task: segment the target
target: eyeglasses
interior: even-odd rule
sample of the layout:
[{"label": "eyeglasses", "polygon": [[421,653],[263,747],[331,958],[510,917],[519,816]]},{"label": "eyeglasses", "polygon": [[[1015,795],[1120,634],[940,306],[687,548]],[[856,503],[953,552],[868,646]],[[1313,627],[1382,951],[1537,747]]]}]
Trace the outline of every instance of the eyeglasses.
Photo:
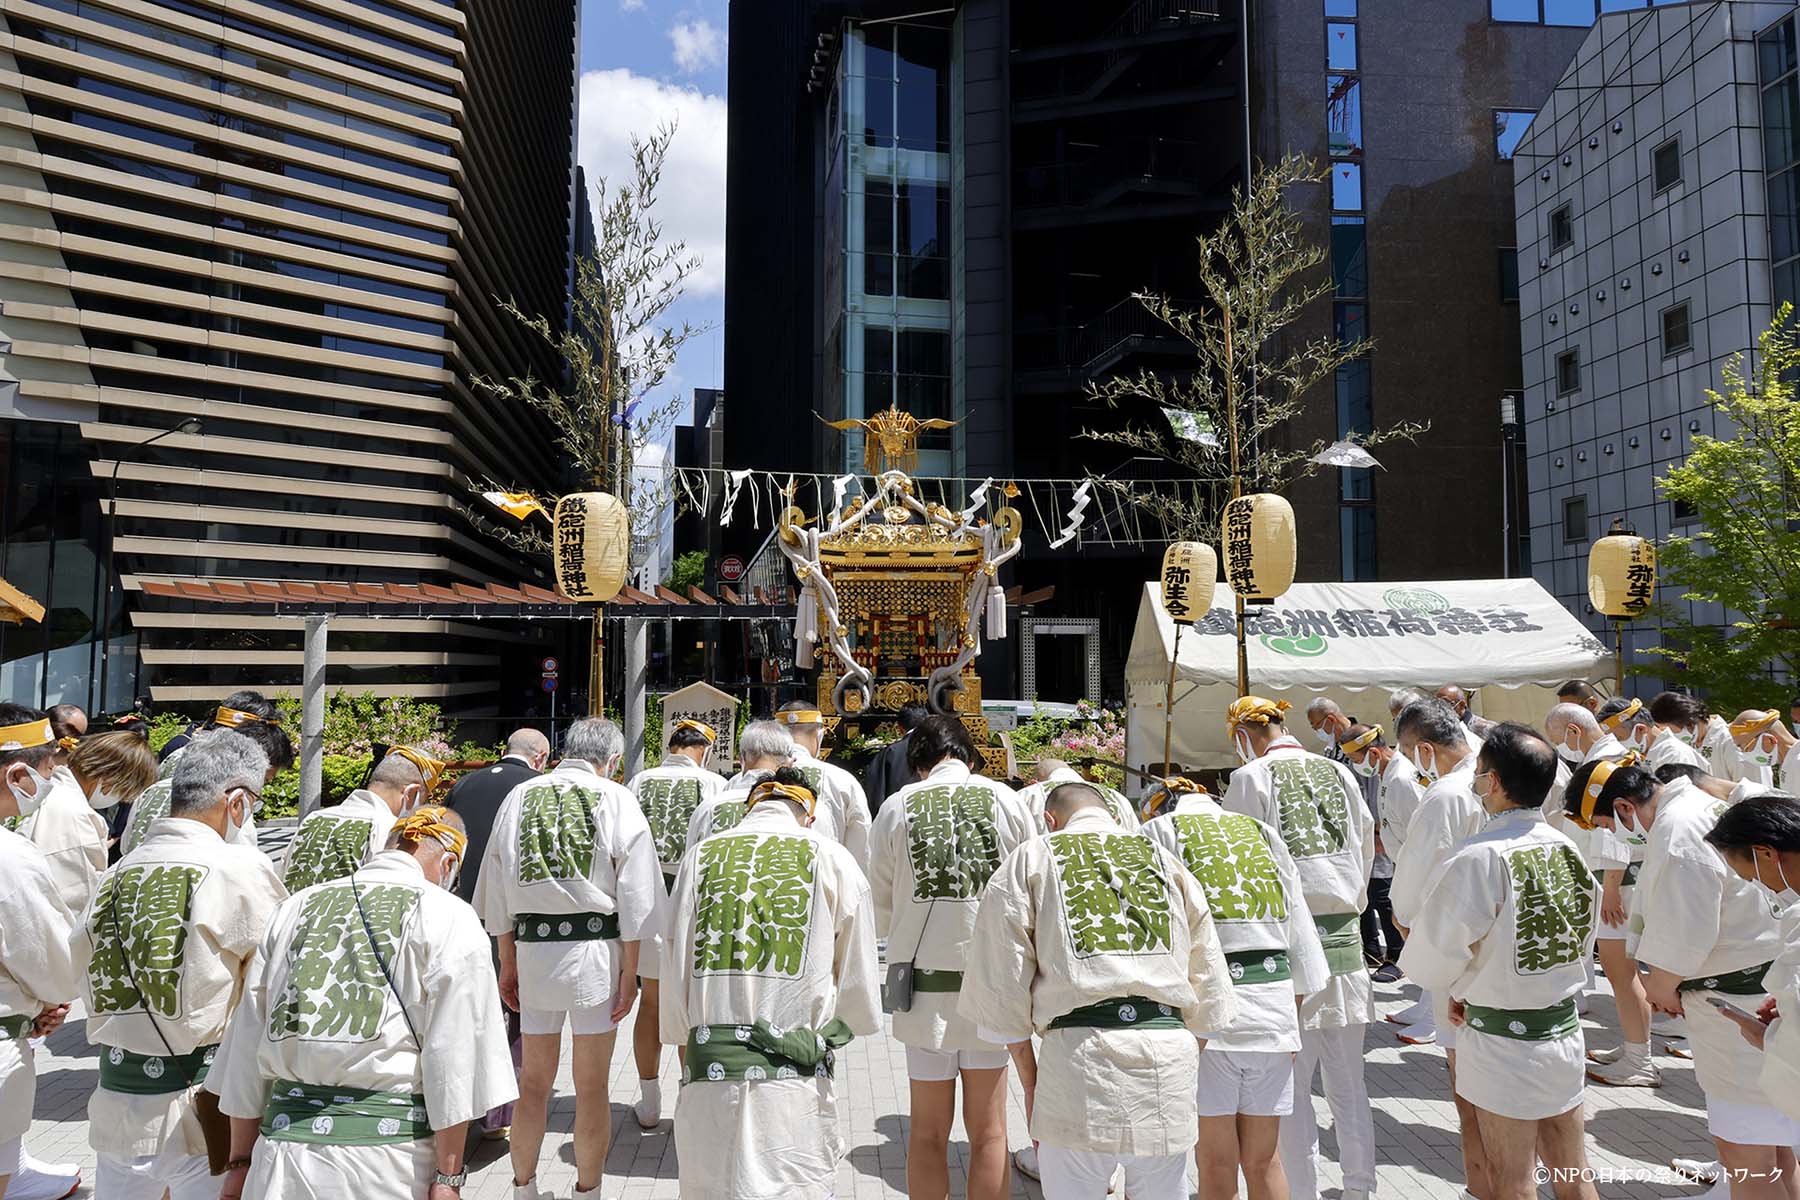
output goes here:
[{"label": "eyeglasses", "polygon": [[261,812],[264,806],[264,802],[261,794],[246,787],[240,787],[232,790],[244,794],[247,810],[252,816]]}]

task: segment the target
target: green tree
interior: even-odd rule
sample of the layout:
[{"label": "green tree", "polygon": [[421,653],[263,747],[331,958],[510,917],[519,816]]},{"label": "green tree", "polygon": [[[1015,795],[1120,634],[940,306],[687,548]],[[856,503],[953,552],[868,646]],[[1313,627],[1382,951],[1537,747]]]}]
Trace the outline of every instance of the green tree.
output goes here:
[{"label": "green tree", "polygon": [[1800,677],[1800,390],[1800,340],[1791,303],[1782,305],[1770,327],[1760,335],[1752,372],[1746,374],[1744,354],[1734,355],[1722,369],[1722,389],[1706,391],[1719,437],[1695,435],[1688,458],[1656,481],[1664,498],[1693,510],[1701,531],[1668,537],[1658,548],[1663,574],[1683,600],[1722,605],[1729,615],[1725,626],[1695,625],[1685,606],[1662,608],[1669,644],[1652,651],[1682,666],[1686,682],[1703,691],[1720,711],[1769,706],[1774,676]]},{"label": "green tree", "polygon": [[[1099,482],[1154,515],[1176,536],[1217,541],[1222,507],[1233,492],[1275,492],[1318,467],[1311,461],[1326,445],[1295,446],[1285,427],[1302,410],[1312,389],[1369,350],[1366,339],[1344,344],[1334,336],[1303,340],[1290,330],[1311,305],[1333,292],[1324,248],[1308,239],[1304,220],[1286,201],[1292,188],[1319,183],[1325,177],[1311,160],[1290,154],[1276,164],[1260,166],[1218,230],[1196,238],[1202,307],[1190,310],[1165,294],[1145,292],[1135,297],[1151,315],[1192,346],[1195,362],[1192,371],[1172,373],[1147,369],[1087,386],[1090,397],[1132,415],[1122,430],[1089,432],[1085,436],[1165,459],[1212,489],[1175,494],[1112,479]],[[1346,440],[1364,448],[1394,437],[1414,437],[1424,426],[1405,424],[1350,432]]]},{"label": "green tree", "polygon": [[676,557],[664,586],[685,596],[690,586],[699,587],[703,585],[709,555],[703,550],[692,550]]}]

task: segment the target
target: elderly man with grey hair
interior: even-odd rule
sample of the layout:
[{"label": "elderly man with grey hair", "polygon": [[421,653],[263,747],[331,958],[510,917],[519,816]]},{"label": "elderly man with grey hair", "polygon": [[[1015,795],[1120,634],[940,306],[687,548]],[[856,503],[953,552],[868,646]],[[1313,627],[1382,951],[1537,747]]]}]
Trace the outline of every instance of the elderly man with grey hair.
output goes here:
[{"label": "elderly man with grey hair", "polygon": [[391,828],[400,816],[423,802],[443,765],[410,748],[394,747],[374,765],[364,786],[353,791],[338,806],[309,813],[300,823],[289,848],[284,870],[284,883],[291,892],[347,876],[384,849]]},{"label": "elderly man with grey hair", "polygon": [[183,752],[172,777],[169,815],[153,821],[141,843],[104,874],[97,895],[77,926],[75,957],[84,970],[88,1038],[101,1048],[99,1086],[89,1101],[89,1141],[97,1156],[96,1194],[128,1200],[208,1200],[219,1195],[220,1183],[211,1173],[195,1101],[244,984],[253,954],[286,891],[266,855],[231,838],[259,804],[268,764],[266,753],[245,736],[223,729],[198,735]]},{"label": "elderly man with grey hair", "polygon": [[749,792],[757,784],[771,777],[780,768],[794,763],[798,749],[784,726],[773,720],[758,720],[747,725],[739,738],[738,751],[742,769],[724,790],[702,801],[689,822],[686,844],[688,850],[707,837],[735,827],[747,813]]},{"label": "elderly man with grey hair", "polygon": [[623,754],[623,737],[616,724],[590,716],[569,727],[561,761],[553,771],[519,785],[503,802],[490,837],[474,902],[490,934],[499,939],[501,999],[520,1014],[523,1054],[511,1139],[515,1200],[541,1200],[536,1174],[564,1025],[573,1029],[572,1071],[576,1094],[574,1145],[577,1199],[599,1196],[610,1133],[608,1082],[617,1026],[636,1002],[640,943],[657,937],[665,899],[653,836],[635,796],[613,780]]}]

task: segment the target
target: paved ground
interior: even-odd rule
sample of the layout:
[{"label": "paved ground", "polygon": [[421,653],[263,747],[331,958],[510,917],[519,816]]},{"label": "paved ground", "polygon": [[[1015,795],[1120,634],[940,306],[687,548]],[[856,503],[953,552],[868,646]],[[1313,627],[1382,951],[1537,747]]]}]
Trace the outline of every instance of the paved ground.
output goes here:
[{"label": "paved ground", "polygon": [[[1382,1197],[1457,1197],[1460,1193],[1460,1153],[1441,1051],[1402,1046],[1385,1022],[1368,1030],[1368,1080],[1374,1112]],[[1701,1189],[1681,1182],[1664,1169],[1669,1156],[1708,1154],[1700,1097],[1689,1062],[1659,1055],[1666,1084],[1659,1090],[1589,1088],[1588,1125],[1593,1165],[1617,1180],[1598,1185],[1602,1197],[1665,1197],[1697,1195]],[[907,1092],[902,1048],[888,1037],[854,1041],[839,1072],[848,1109],[850,1154],[840,1169],[837,1195],[848,1200],[873,1200],[904,1195]],[[87,1146],[86,1101],[96,1082],[96,1057],[79,1020],[72,1020],[41,1055],[36,1118],[28,1144],[39,1156],[54,1161],[76,1161],[91,1171],[92,1155]],[[669,1121],[651,1134],[640,1133],[627,1106],[636,1096],[627,1025],[614,1067],[614,1144],[609,1157],[606,1195],[624,1200],[661,1200],[679,1195]],[[572,1092],[566,1068],[558,1084],[540,1175],[543,1184],[567,1198],[575,1182],[568,1135],[574,1117]],[[477,1154],[467,1195],[472,1200],[510,1200],[509,1171],[503,1143],[489,1142]],[[1617,1040],[1609,995],[1596,993],[1588,1026],[1590,1045],[1613,1045]],[[1377,990],[1385,1013],[1415,999],[1417,989],[1404,985]],[[1014,1085],[1011,1106],[1012,1146],[1028,1145],[1020,1093]],[[962,1195],[961,1165],[967,1152],[959,1127],[953,1135],[952,1193]],[[664,1071],[665,1110],[672,1112],[676,1087],[674,1055],[669,1052]],[[1335,1166],[1327,1166],[1320,1182],[1335,1197],[1339,1180]],[[1038,1187],[1015,1177],[1014,1195],[1037,1199]],[[1328,1156],[1336,1151],[1328,1129],[1322,1143]],[[85,1182],[78,1195],[93,1194]]]}]

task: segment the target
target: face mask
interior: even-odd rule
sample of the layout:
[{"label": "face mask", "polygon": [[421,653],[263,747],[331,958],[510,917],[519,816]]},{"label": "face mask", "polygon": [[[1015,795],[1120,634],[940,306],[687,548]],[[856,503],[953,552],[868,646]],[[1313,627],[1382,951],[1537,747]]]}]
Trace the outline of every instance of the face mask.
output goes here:
[{"label": "face mask", "polygon": [[1316,737],[1322,746],[1328,750],[1335,748],[1335,737],[1329,729],[1321,727],[1314,730]]},{"label": "face mask", "polygon": [[1629,736],[1624,740],[1627,747],[1636,751],[1641,754],[1647,752],[1649,744],[1648,728],[1641,725],[1633,727]]},{"label": "face mask", "polygon": [[31,782],[30,792],[21,791],[18,786],[12,785],[12,790],[18,805],[20,818],[31,817],[41,806],[51,786],[50,781],[39,776],[27,767],[27,775]]},{"label": "face mask", "polygon": [[1489,798],[1492,791],[1492,787],[1489,774],[1484,773],[1474,777],[1471,788],[1475,796],[1484,802]]},{"label": "face mask", "polygon": [[446,892],[454,892],[460,877],[461,859],[452,855],[445,855],[450,863],[441,878],[440,885]]},{"label": "face mask", "polygon": [[1572,764],[1579,764],[1583,756],[1580,750],[1565,743],[1557,743],[1554,748],[1558,756],[1563,760]]},{"label": "face mask", "polygon": [[1616,823],[1620,832],[1631,837],[1643,837],[1646,832],[1637,819],[1635,809],[1631,815],[1618,814],[1615,809]]},{"label": "face mask", "polygon": [[1247,765],[1254,760],[1254,755],[1247,735],[1240,734],[1233,737],[1233,748],[1241,763]]},{"label": "face mask", "polygon": [[226,812],[226,825],[225,840],[230,841],[235,840],[243,827],[243,821],[235,818],[232,814],[233,807],[240,806],[247,813],[247,801],[241,799],[235,802],[228,801]]},{"label": "face mask", "polygon": [[1353,770],[1359,777],[1366,778],[1375,777],[1376,769],[1373,763],[1368,761],[1360,762],[1352,761],[1350,764]]},{"label": "face mask", "polygon": [[1435,753],[1432,751],[1432,767],[1427,767],[1423,756],[1431,749],[1423,744],[1415,745],[1410,757],[1422,780],[1428,784],[1436,782],[1438,778],[1435,768]]},{"label": "face mask", "polygon": [[102,788],[96,790],[89,798],[90,805],[95,811],[106,812],[116,807],[121,802],[119,798],[112,795],[106,789]]}]

